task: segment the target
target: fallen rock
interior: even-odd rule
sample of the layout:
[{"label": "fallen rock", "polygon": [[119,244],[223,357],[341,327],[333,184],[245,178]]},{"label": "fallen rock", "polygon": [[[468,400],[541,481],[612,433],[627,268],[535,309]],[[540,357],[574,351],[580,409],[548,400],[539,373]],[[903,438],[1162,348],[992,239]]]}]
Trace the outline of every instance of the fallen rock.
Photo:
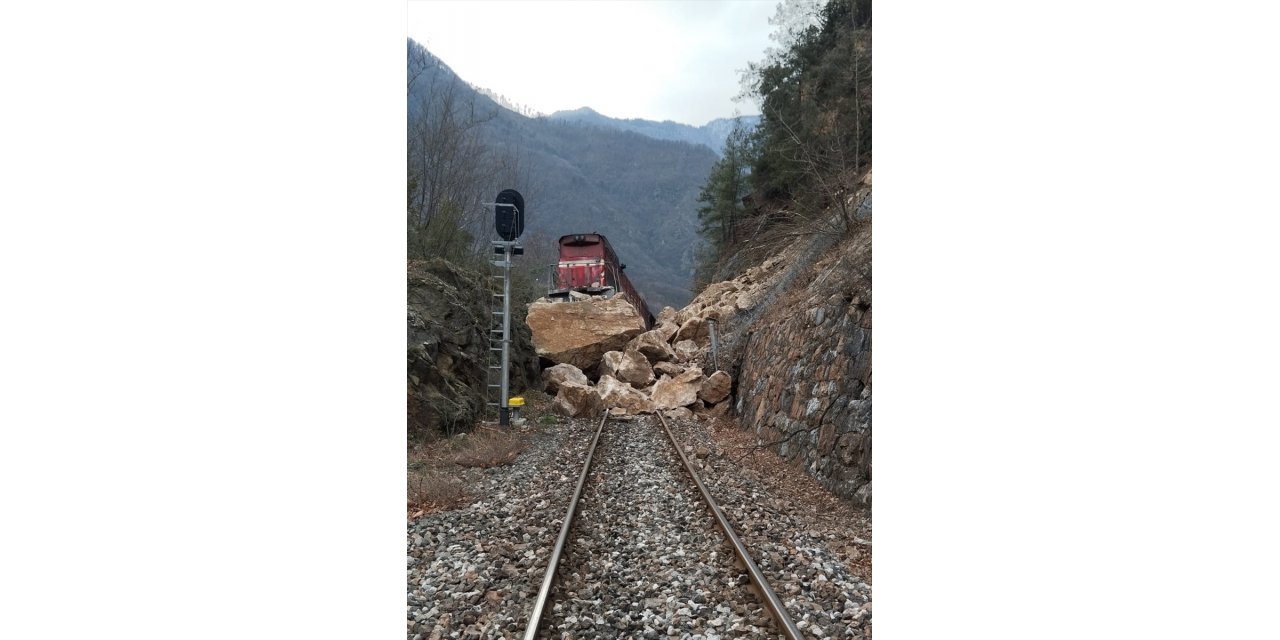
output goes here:
[{"label": "fallen rock", "polygon": [[609,376],[617,377],[616,374],[617,369],[621,367],[622,355],[622,351],[610,351],[603,354],[597,369],[598,377]]},{"label": "fallen rock", "polygon": [[704,382],[697,394],[698,398],[702,400],[709,405],[714,405],[724,400],[729,395],[731,384],[731,378],[725,371],[716,371]]},{"label": "fallen rock", "polygon": [[642,389],[651,385],[655,380],[654,372],[645,356],[634,350],[629,349],[625,352],[611,351],[603,355],[599,370],[602,377],[608,375],[630,384],[637,389]]},{"label": "fallen rock", "polygon": [[[627,350],[636,350],[646,358],[649,363],[655,364],[661,362],[675,360],[676,354],[668,343],[669,335],[664,335],[664,331],[657,329],[640,334],[627,345]],[[665,325],[669,327],[674,327],[674,325]],[[675,334],[673,329],[670,334]]]},{"label": "fallen rock", "polygon": [[596,386],[596,392],[603,405],[611,408],[623,408],[628,414],[651,413],[656,409],[651,400],[643,393],[625,382],[619,380],[610,375],[602,375]]},{"label": "fallen rock", "polygon": [[597,366],[603,354],[609,351],[621,351],[632,338],[646,330],[644,321],[627,300],[624,293],[608,299],[596,298],[574,302],[552,302],[544,298],[530,304],[526,321],[532,331],[533,341],[537,355],[562,364],[571,364],[584,371]]},{"label": "fallen rock", "polygon": [[688,362],[696,359],[701,352],[698,346],[693,340],[683,340],[673,344],[673,350],[678,360],[682,362]]},{"label": "fallen rock", "polygon": [[591,386],[570,382],[562,382],[559,390],[551,405],[551,412],[570,417],[581,417],[597,414],[603,409],[600,395]]},{"label": "fallen rock", "polygon": [[679,310],[672,322],[678,326],[682,325],[695,316],[703,309],[704,305],[702,301],[704,294],[700,294],[695,300],[685,307]]},{"label": "fallen rock", "polygon": [[684,407],[675,407],[677,408],[664,410],[663,415],[669,419],[688,419],[692,418],[694,414],[688,409]]},{"label": "fallen rock", "polygon": [[543,371],[544,388],[549,395],[558,393],[560,386],[566,382],[570,382],[589,387],[590,382],[586,375],[578,368],[570,364],[557,364]]},{"label": "fallen rock", "polygon": [[707,410],[705,416],[716,418],[723,418],[729,416],[729,411],[733,403],[731,402],[725,401],[717,404]]},{"label": "fallen rock", "polygon": [[712,301],[721,299],[728,295],[736,292],[740,290],[742,285],[734,280],[726,280],[713,283],[706,287],[698,296],[699,299]]},{"label": "fallen rock", "polygon": [[656,409],[672,409],[692,404],[698,401],[697,394],[704,380],[703,373],[700,367],[694,367],[675,377],[664,376],[654,384],[650,397]]},{"label": "fallen rock", "polygon": [[650,364],[646,357],[638,351],[629,349],[623,352],[622,367],[618,370],[621,375],[620,379],[629,383],[637,389],[647,388],[656,381],[656,377]]},{"label": "fallen rock", "polygon": [[683,366],[672,362],[658,362],[653,367],[655,375],[664,374],[671,377],[675,377],[683,373],[687,369]]},{"label": "fallen rock", "polygon": [[[706,319],[702,315],[691,317],[684,323],[680,327],[670,340],[677,343],[686,340],[697,342],[705,340],[709,342],[709,327]],[[536,332],[535,334],[535,345],[536,343]]]},{"label": "fallen rock", "polygon": [[662,341],[665,343],[669,343],[674,335],[678,330],[680,325],[679,325],[672,321],[660,322],[651,330],[661,336]]}]

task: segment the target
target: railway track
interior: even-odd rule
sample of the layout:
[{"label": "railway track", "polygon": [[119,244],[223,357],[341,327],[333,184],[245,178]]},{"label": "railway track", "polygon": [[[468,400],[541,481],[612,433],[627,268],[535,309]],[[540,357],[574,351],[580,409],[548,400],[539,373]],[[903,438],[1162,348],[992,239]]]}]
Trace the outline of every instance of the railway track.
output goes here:
[{"label": "railway track", "polygon": [[799,638],[803,636],[698,475],[682,446],[662,416],[640,416],[627,421],[610,420],[606,413],[597,425],[523,636],[527,640],[546,638],[618,636],[654,638],[681,635]]}]

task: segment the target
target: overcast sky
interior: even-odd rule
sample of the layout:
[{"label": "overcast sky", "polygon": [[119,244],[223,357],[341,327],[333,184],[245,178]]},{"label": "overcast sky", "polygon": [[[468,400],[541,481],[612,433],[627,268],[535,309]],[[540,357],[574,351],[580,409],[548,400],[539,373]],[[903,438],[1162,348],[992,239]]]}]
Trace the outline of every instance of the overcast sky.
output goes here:
[{"label": "overcast sky", "polygon": [[609,117],[677,121],[697,126],[717,118],[760,113],[753,101],[733,102],[739,91],[739,70],[762,58],[772,29],[767,20],[775,13],[777,0],[506,1],[410,0],[407,4],[408,36],[424,45],[469,83],[497,92],[513,102],[546,113],[588,106]]}]

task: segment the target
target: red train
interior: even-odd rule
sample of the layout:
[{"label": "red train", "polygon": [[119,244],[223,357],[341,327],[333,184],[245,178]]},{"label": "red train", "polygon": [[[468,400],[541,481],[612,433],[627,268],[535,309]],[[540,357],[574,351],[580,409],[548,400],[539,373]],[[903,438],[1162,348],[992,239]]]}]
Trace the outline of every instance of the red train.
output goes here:
[{"label": "red train", "polygon": [[620,291],[626,294],[626,299],[634,306],[650,329],[654,323],[654,318],[644,301],[624,273],[626,265],[621,262],[605,237],[597,233],[564,235],[559,240],[559,260],[554,269],[549,297],[567,299],[571,290],[589,295],[609,297]]}]

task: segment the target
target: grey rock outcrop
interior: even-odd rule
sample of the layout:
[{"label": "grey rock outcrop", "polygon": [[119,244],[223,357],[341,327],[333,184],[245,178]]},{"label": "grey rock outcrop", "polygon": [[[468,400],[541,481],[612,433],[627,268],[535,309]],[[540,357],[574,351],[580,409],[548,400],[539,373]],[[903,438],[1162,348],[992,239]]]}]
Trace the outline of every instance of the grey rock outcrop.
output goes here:
[{"label": "grey rock outcrop", "polygon": [[[439,259],[409,262],[407,270],[407,388],[408,437],[414,438],[435,433],[470,430],[483,414],[486,384],[488,312],[489,299],[482,275]],[[537,383],[538,370],[528,328],[513,322],[511,353],[511,386],[516,392]]]}]

